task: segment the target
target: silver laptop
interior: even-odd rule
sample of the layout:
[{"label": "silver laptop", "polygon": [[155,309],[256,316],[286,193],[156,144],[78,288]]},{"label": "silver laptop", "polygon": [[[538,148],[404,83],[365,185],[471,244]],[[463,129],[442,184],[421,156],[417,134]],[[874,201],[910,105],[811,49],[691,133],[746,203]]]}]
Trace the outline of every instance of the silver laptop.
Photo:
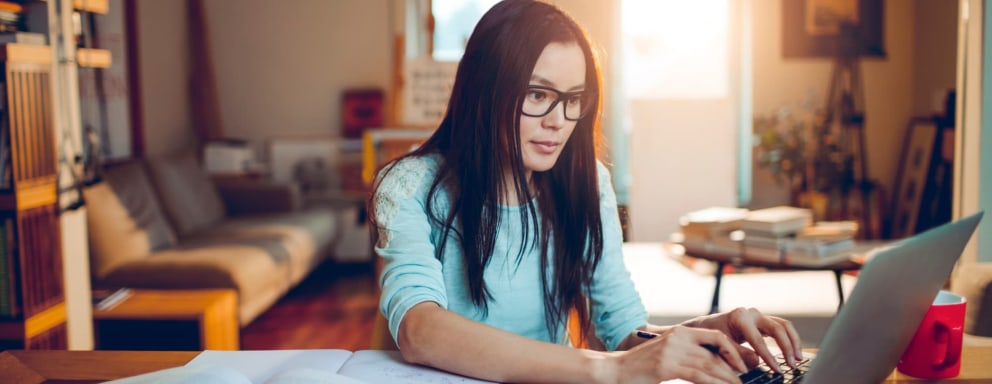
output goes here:
[{"label": "silver laptop", "polygon": [[[876,253],[860,271],[854,290],[829,327],[816,355],[799,381],[803,383],[877,383],[883,381],[894,369],[938,292],[943,286],[981,219],[983,212],[973,215],[900,241]],[[761,382],[748,380],[741,376],[744,382]]]}]

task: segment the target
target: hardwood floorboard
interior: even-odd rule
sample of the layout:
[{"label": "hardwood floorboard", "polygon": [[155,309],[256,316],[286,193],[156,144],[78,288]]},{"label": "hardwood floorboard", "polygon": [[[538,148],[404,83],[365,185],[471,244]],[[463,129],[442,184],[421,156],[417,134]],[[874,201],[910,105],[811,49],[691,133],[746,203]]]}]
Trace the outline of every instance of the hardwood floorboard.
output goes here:
[{"label": "hardwood floorboard", "polygon": [[378,304],[378,297],[371,265],[363,263],[346,264],[329,261],[318,267],[300,284],[289,292],[272,307],[241,330],[241,350],[300,349],[340,349],[357,350],[369,348]]}]

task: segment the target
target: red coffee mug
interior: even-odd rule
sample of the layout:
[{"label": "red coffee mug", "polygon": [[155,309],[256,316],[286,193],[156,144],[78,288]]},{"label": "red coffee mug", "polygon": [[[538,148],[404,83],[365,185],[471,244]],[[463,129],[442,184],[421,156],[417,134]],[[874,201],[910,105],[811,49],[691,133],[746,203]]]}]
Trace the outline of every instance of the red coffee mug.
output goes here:
[{"label": "red coffee mug", "polygon": [[959,374],[966,304],[966,300],[962,296],[946,291],[940,291],[928,311],[907,348],[900,359],[897,368],[900,372],[914,377],[935,379],[955,377]]}]

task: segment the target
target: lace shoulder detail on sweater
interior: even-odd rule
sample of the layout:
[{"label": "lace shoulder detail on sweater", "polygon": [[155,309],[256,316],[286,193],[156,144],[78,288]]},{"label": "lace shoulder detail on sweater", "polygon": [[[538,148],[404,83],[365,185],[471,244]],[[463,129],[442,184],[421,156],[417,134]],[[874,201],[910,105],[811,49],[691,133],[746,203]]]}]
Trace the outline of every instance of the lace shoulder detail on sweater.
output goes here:
[{"label": "lace shoulder detail on sweater", "polygon": [[373,200],[376,221],[380,229],[389,227],[399,210],[401,204],[408,202],[419,190],[424,189],[430,184],[436,171],[436,162],[434,158],[420,157],[413,157],[404,159],[381,171],[377,177],[381,178]]}]

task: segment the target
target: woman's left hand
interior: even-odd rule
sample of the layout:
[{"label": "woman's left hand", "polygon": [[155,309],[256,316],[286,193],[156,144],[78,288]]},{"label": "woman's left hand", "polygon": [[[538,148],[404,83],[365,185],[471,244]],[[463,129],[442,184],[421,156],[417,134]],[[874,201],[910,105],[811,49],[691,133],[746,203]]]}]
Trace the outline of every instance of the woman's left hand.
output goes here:
[{"label": "woman's left hand", "polygon": [[802,358],[802,344],[798,333],[790,321],[779,317],[765,315],[753,308],[738,308],[731,311],[698,318],[683,324],[689,326],[708,328],[722,331],[738,343],[748,342],[760,358],[770,365],[773,369],[778,370],[778,364],[774,356],[765,344],[764,337],[770,337],[775,340],[788,364],[794,367]]}]

